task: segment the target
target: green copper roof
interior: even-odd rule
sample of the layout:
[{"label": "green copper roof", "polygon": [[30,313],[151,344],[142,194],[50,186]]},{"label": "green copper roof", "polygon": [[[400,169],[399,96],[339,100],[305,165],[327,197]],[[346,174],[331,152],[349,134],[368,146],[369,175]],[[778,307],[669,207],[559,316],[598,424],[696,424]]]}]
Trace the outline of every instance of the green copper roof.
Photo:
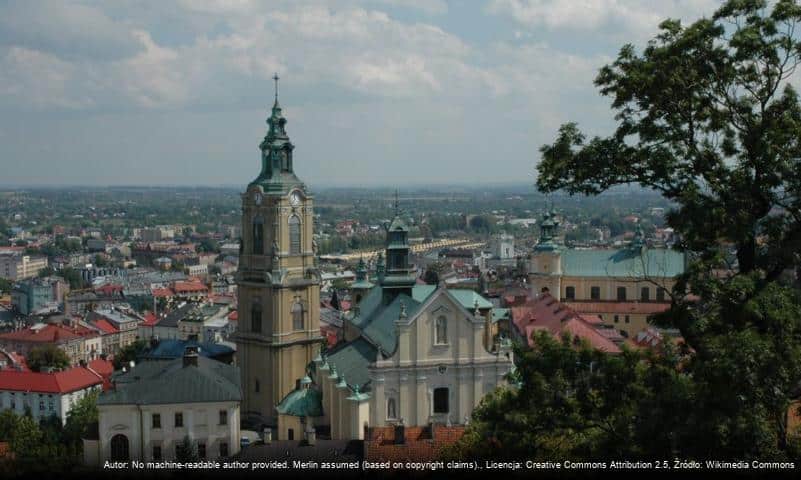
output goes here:
[{"label": "green copper roof", "polygon": [[336,365],[337,370],[342,372],[342,374],[350,385],[359,385],[363,391],[370,380],[368,370],[369,365],[377,360],[377,349],[363,338],[359,338],[335,349],[335,351],[331,352],[328,358],[332,365]]},{"label": "green copper roof", "polygon": [[510,308],[492,308],[492,322],[494,323],[504,319],[508,320],[510,317]]},{"label": "green copper roof", "polygon": [[466,289],[448,289],[448,292],[465,308],[472,313],[478,303],[478,309],[492,308],[493,304],[477,293],[475,291]]},{"label": "green copper roof", "polygon": [[408,227],[400,215],[396,215],[391,222],[388,228],[389,231],[408,231]]},{"label": "green copper roof", "polygon": [[316,389],[303,387],[294,390],[285,396],[276,408],[279,414],[288,415],[299,417],[318,417],[323,415],[322,400],[322,393]]},{"label": "green copper roof", "polygon": [[656,277],[674,277],[683,273],[685,268],[685,255],[681,252],[667,249],[631,248],[622,249],[607,249],[577,250],[569,249],[562,251],[561,258],[562,271],[564,276],[610,277],[627,277],[640,278],[645,276]]},{"label": "green copper roof", "polygon": [[250,185],[260,185],[266,193],[272,193],[287,194],[291,189],[299,188],[305,191],[305,186],[295,174],[293,168],[293,154],[294,146],[289,139],[285,129],[286,121],[276,95],[271,115],[267,120],[268,132],[259,146],[262,154],[262,165],[260,174]]}]

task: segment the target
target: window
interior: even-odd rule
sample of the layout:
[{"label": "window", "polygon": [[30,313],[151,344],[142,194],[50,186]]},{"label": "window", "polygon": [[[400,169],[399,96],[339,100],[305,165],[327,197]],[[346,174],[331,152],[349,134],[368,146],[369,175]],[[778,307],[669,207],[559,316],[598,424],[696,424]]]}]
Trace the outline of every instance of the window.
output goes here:
[{"label": "window", "polygon": [[618,287],[617,290],[617,300],[620,301],[626,301],[626,287]]},{"label": "window", "polygon": [[256,379],[254,385],[254,391],[255,393],[259,393],[260,391],[260,383],[258,379]]},{"label": "window", "polygon": [[152,452],[152,456],[154,461],[158,461],[162,460],[162,453],[161,446],[159,445],[157,446],[153,446]]},{"label": "window", "polygon": [[600,287],[598,286],[592,286],[591,289],[591,299],[594,300],[600,300]]},{"label": "window", "polygon": [[292,322],[293,330],[301,330],[304,328],[303,315],[303,307],[300,301],[296,300],[293,304],[291,308]]},{"label": "window", "polygon": [[155,429],[161,428],[161,421],[160,414],[152,414],[152,428]]},{"label": "window", "polygon": [[647,287],[642,287],[641,290],[641,301],[645,302],[650,301],[650,289]]},{"label": "window", "polygon": [[397,417],[396,402],[395,398],[389,398],[387,401],[387,419],[396,419]]},{"label": "window", "polygon": [[227,411],[225,410],[220,410],[219,413],[219,425],[227,425]]},{"label": "window", "polygon": [[618,323],[619,321],[619,317],[618,315],[614,315],[614,323]]},{"label": "window", "polygon": [[575,299],[575,287],[571,286],[567,286],[565,290],[565,295],[566,299],[571,300]]},{"label": "window", "polygon": [[434,395],[434,413],[449,413],[449,389],[445,387],[435,388],[433,393]]},{"label": "window", "polygon": [[253,219],[252,230],[252,242],[253,240],[252,250],[253,254],[260,255],[264,254],[264,228],[263,219],[260,217],[256,217]]},{"label": "window", "polygon": [[294,429],[289,428],[287,434],[287,439],[290,440],[294,440]]},{"label": "window", "polygon": [[447,319],[443,316],[441,316],[436,319],[435,326],[435,344],[443,345],[448,343],[447,334]]},{"label": "window", "polygon": [[630,319],[629,315],[625,315],[624,320],[626,324],[630,323]]},{"label": "window", "polygon": [[177,412],[175,413],[174,422],[174,426],[177,427],[183,427],[183,417],[182,412]]},{"label": "window", "polygon": [[290,255],[299,255],[301,252],[301,240],[300,219],[296,215],[292,215],[289,219],[289,229],[290,251]]},{"label": "window", "polygon": [[666,297],[665,293],[666,293],[664,288],[658,287],[660,288],[657,288],[656,296],[656,300],[662,302],[664,302]]},{"label": "window", "polygon": [[39,409],[40,411],[44,411],[45,409],[45,405],[44,400],[40,400],[39,403]]},{"label": "window", "polygon": [[220,457],[227,457],[229,453],[228,450],[228,444],[225,442],[221,442],[219,445],[219,453]]},{"label": "window", "polygon": [[206,447],[205,443],[198,443],[197,448],[198,456],[201,460],[206,458]]},{"label": "window", "polygon": [[260,304],[254,303],[251,307],[251,331],[255,333],[261,333],[262,329],[262,308]]}]

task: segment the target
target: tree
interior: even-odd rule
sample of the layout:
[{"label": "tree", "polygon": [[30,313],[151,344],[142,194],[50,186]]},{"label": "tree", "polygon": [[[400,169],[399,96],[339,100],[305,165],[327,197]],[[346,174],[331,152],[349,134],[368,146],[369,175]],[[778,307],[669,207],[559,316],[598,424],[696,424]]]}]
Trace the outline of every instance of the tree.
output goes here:
[{"label": "tree", "polygon": [[9,292],[11,291],[13,287],[13,283],[9,280],[4,278],[0,278],[0,293]]},{"label": "tree", "polygon": [[54,344],[47,344],[32,348],[27,357],[27,364],[31,370],[38,372],[46,368],[64,369],[70,366],[70,360],[65,352]]},{"label": "tree", "polygon": [[38,274],[37,274],[39,278],[45,278],[51,276],[55,273],[55,270],[50,266],[48,266],[39,271]]},{"label": "tree", "polygon": [[180,462],[194,462],[199,460],[196,442],[191,439],[187,434],[181,442],[176,445],[176,460]]},{"label": "tree", "polygon": [[516,348],[517,369],[511,380],[520,384],[519,388],[500,388],[484,399],[477,409],[463,439],[449,453],[450,457],[504,459],[527,458],[542,460],[565,457],[575,461],[588,461],[606,458],[646,459],[656,455],[666,458],[674,458],[676,446],[671,435],[685,424],[685,412],[692,406],[682,378],[676,370],[677,356],[672,353],[660,356],[648,355],[625,349],[621,355],[609,355],[591,348],[567,334],[556,340],[547,332],[536,332],[531,349]]},{"label": "tree", "polygon": [[68,414],[64,429],[64,439],[67,444],[82,448],[82,439],[89,433],[88,429],[91,424],[98,421],[98,411],[96,403],[98,395],[96,391],[86,395],[73,405]]},{"label": "tree", "polygon": [[434,262],[427,267],[423,275],[423,280],[426,284],[433,285],[439,285],[440,275],[446,270],[446,265],[441,262]]},{"label": "tree", "polygon": [[612,136],[588,140],[573,123],[562,125],[554,144],[543,146],[537,186],[545,192],[563,189],[572,194],[598,194],[616,185],[634,183],[659,192],[677,206],[667,215],[667,222],[680,236],[679,246],[692,261],[673,289],[671,309],[655,319],[659,324],[677,327],[695,352],[687,366],[687,381],[692,381],[693,407],[686,415],[692,430],[675,432],[685,455],[788,458],[798,454],[788,440],[786,412],[801,380],[801,300],[798,289],[780,282],[784,270],[797,269],[801,261],[801,107],[797,93],[787,80],[801,59],[801,45],[795,28],[801,19],[801,8],[792,0],[777,0],[769,10],[762,0],[730,0],[711,17],[685,27],[676,19],[661,23],[661,32],[639,55],[631,44],[622,48],[615,62],[602,68],[595,82],[603,94],[612,97],[618,126]]},{"label": "tree", "polygon": [[137,361],[140,356],[146,352],[149,346],[148,341],[141,339],[137,339],[132,343],[122,348],[113,360],[114,368],[118,370],[127,365],[132,361]]}]

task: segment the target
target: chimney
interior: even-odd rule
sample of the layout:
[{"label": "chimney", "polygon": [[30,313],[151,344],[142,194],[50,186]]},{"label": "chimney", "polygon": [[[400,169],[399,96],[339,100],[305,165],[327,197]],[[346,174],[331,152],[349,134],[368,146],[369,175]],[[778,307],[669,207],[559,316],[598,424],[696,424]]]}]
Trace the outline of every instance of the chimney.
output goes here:
[{"label": "chimney", "polygon": [[183,367],[193,366],[198,367],[198,349],[194,346],[189,346],[191,347],[186,347],[185,352],[183,356]]}]

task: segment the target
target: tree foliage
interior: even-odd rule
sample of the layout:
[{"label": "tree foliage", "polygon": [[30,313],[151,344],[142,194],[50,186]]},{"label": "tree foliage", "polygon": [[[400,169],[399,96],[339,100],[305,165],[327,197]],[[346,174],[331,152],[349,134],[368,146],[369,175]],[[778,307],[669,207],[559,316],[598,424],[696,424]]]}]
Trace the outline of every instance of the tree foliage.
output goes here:
[{"label": "tree foliage", "polygon": [[180,462],[194,462],[199,460],[197,445],[197,443],[188,436],[187,434],[176,446],[176,460]]},{"label": "tree foliage", "polygon": [[585,386],[573,367],[593,356],[585,350],[553,346],[544,337],[538,338],[534,352],[521,354],[519,368],[522,389],[501,391],[482,404],[461,448],[502,454],[511,451],[544,458],[563,453],[573,458],[597,458],[601,456],[770,459],[799,459],[797,432],[788,432],[787,413],[801,386],[801,298],[798,285],[783,280],[801,264],[801,110],[797,93],[787,81],[801,59],[801,45],[795,28],[801,19],[801,8],[792,0],[778,0],[769,8],[762,0],[730,0],[711,17],[684,27],[678,20],[663,21],[660,33],[639,55],[631,44],[622,48],[615,62],[601,69],[595,84],[612,99],[618,125],[612,136],[588,139],[573,122],[561,127],[554,144],[543,146],[537,184],[542,191],[565,190],[572,194],[597,194],[617,185],[634,183],[657,191],[675,204],[666,221],[680,236],[679,246],[692,261],[673,289],[671,309],[656,317],[657,324],[679,328],[689,348],[686,357],[639,358],[629,351],[616,358],[595,358],[600,367]]},{"label": "tree foliage", "polygon": [[124,366],[128,365],[130,361],[137,361],[139,356],[140,356],[146,352],[149,346],[148,342],[142,339],[138,339],[130,344],[122,348],[118,354],[113,358],[114,369],[120,369]]},{"label": "tree foliage", "polygon": [[27,357],[27,363],[30,369],[37,372],[46,368],[63,369],[70,366],[70,360],[67,354],[60,348],[53,344],[48,344],[32,348]]}]

